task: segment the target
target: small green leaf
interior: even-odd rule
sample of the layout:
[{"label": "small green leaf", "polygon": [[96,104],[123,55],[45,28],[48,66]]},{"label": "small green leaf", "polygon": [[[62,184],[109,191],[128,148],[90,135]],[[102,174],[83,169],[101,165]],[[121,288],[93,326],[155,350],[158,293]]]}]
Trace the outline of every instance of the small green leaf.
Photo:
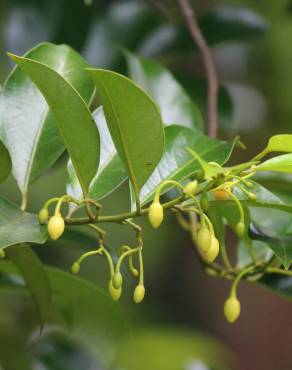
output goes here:
[{"label": "small green leaf", "polygon": [[0,198],[0,248],[2,248],[16,244],[27,242],[40,244],[44,244],[47,239],[47,230],[46,226],[40,225],[38,219],[37,215],[32,214],[25,212],[21,210],[14,204],[5,199]]},{"label": "small green leaf", "polygon": [[134,80],[138,84],[147,91],[158,104],[160,106],[162,118],[164,125],[176,124],[191,128],[196,128],[202,130],[203,126],[202,117],[199,110],[183,88],[168,70],[158,63],[135,55],[127,51],[125,54],[128,66],[130,78]]},{"label": "small green leaf", "polygon": [[215,178],[220,174],[223,174],[224,170],[217,162],[208,162],[206,161],[198,155],[195,151],[190,148],[188,148],[188,150],[193,157],[198,161],[203,171],[205,180],[209,181]]},{"label": "small green leaf", "polygon": [[[166,139],[165,152],[159,164],[147,182],[143,187],[140,194],[141,203],[145,204],[153,198],[155,191],[162,181],[167,180],[171,180],[182,181],[187,179],[201,168],[199,162],[188,152],[187,148],[193,148],[200,157],[207,161],[215,161],[221,165],[225,163],[229,158],[234,148],[235,142],[229,143],[223,141],[211,139],[198,131],[184,127],[173,125],[165,128]],[[170,187],[165,186],[161,194],[167,191]]]},{"label": "small green leaf", "polygon": [[149,95],[127,78],[114,72],[98,69],[87,69],[96,84],[98,95],[101,101],[110,133],[118,153],[126,168],[135,191],[136,198],[138,201],[140,189],[147,180],[158,163],[162,155],[164,146],[164,133],[161,119],[159,111],[156,105]]},{"label": "small green leaf", "polygon": [[87,195],[90,182],[97,171],[99,160],[99,135],[87,105],[76,89],[57,72],[47,65],[31,59],[17,56],[10,54],[11,59],[16,62],[19,66],[33,81],[41,91],[56,118],[60,132],[70,156],[84,194]]},{"label": "small green leaf", "polygon": [[268,152],[292,152],[292,135],[284,134],[280,135],[276,135],[270,138],[266,150]]},{"label": "small green leaf", "polygon": [[40,323],[41,330],[49,318],[52,298],[52,291],[49,279],[42,263],[34,252],[25,244],[18,244],[8,248],[7,252],[8,256],[18,269],[25,282],[35,304]]},{"label": "small green leaf", "polygon": [[11,171],[12,165],[10,156],[7,149],[6,148],[2,143],[0,140],[0,183],[4,181],[9,175]]},{"label": "small green leaf", "polygon": [[[92,114],[100,135],[100,164],[98,170],[93,179],[90,185],[89,196],[98,201],[108,195],[118,187],[127,177],[124,167],[118,155],[108,130],[102,107],[100,107]],[[68,163],[69,180],[67,184],[67,193],[78,199],[82,198],[82,193],[80,185],[72,164],[71,159]]]},{"label": "small green leaf", "polygon": [[264,171],[283,172],[292,173],[292,154],[286,154],[278,156],[277,156],[264,162],[260,164],[256,167],[256,171]]},{"label": "small green leaf", "polygon": [[[58,158],[64,150],[64,144],[57,127],[56,121],[43,96],[31,79],[17,66],[11,73],[7,79],[0,94],[0,135],[11,156],[13,164],[12,172],[22,193],[27,193],[29,185],[52,165]],[[84,70],[88,65],[80,55],[68,46],[64,45],[59,46],[48,43],[41,43],[26,53],[27,58],[44,63],[49,66],[66,79],[78,92],[87,103],[91,101],[94,90],[94,86],[89,76]]]}]

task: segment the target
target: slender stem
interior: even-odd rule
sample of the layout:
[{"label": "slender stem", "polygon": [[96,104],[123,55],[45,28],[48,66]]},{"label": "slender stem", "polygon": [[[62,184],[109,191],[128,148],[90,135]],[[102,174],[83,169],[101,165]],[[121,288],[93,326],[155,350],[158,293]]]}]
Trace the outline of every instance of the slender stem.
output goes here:
[{"label": "slender stem", "polygon": [[227,270],[233,269],[227,253],[226,246],[224,241],[223,240],[220,244],[220,254],[224,265]]},{"label": "slender stem", "polygon": [[24,210],[22,211],[26,210],[28,203],[28,196],[27,192],[22,194],[21,210]]},{"label": "slender stem", "polygon": [[211,137],[216,137],[217,131],[217,100],[218,82],[216,70],[214,62],[209,48],[202,34],[196,19],[195,14],[190,5],[189,0],[178,0],[183,14],[185,18],[192,37],[197,45],[201,53],[207,77],[208,81],[208,130]]},{"label": "slender stem", "polygon": [[266,273],[271,273],[280,274],[288,276],[292,276],[292,271],[290,270],[285,270],[277,268],[271,267],[267,267],[265,270]]},{"label": "slender stem", "polygon": [[[103,216],[98,217],[97,222],[101,223],[114,222],[121,222],[127,219],[130,219],[148,213],[149,208],[145,208],[144,210],[143,208],[139,214],[137,211],[129,212],[127,212],[115,215]],[[91,223],[93,222],[90,219],[85,217],[86,218],[81,218],[67,219],[66,222],[67,225],[79,225]],[[182,199],[181,195],[180,197],[174,199],[168,202],[163,204],[163,208],[171,208],[182,200]]]}]

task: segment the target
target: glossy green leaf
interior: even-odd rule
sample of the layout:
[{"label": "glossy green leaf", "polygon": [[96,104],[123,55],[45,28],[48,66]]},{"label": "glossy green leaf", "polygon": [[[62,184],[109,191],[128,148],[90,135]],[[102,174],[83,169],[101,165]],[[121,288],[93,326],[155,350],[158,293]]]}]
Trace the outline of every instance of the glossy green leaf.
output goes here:
[{"label": "glossy green leaf", "polygon": [[[250,240],[251,245],[251,249],[252,248],[257,261],[264,262],[269,261],[267,260],[271,257],[273,253],[270,249],[265,242],[256,240]],[[247,241],[241,240],[240,241],[237,247],[237,265],[239,268],[243,268],[247,266],[253,262],[252,258],[248,252],[248,248],[250,248],[250,247],[247,243]]]},{"label": "glossy green leaf", "polygon": [[292,236],[278,235],[273,233],[270,229],[266,229],[261,226],[255,225],[257,224],[252,224],[250,230],[250,237],[255,240],[259,240],[264,241],[266,245],[270,247],[274,253],[280,260],[283,264],[286,269],[288,269],[292,262]]},{"label": "glossy green leaf", "polygon": [[97,170],[99,161],[99,135],[90,112],[86,103],[76,89],[64,78],[56,71],[46,64],[27,58],[15,56],[10,54],[11,59],[15,61],[24,72],[28,75],[41,91],[45,98],[57,121],[58,128],[66,146],[78,177],[83,193],[88,195],[88,189],[91,181]]},{"label": "glossy green leaf", "polygon": [[12,165],[10,156],[7,149],[6,148],[2,143],[0,140],[0,183],[4,181],[9,175],[11,171]]},{"label": "glossy green leaf", "polygon": [[[100,162],[99,167],[90,185],[89,194],[90,197],[96,200],[101,199],[108,195],[120,185],[127,177],[124,167],[118,155],[108,130],[102,107],[100,107],[92,114],[100,135]],[[69,180],[67,184],[67,193],[79,200],[82,196],[82,191],[71,161],[70,159],[68,163]]]},{"label": "glossy green leaf", "polygon": [[129,339],[121,342],[115,366],[117,368],[131,370],[163,370],[161,369],[174,370],[191,368],[206,369],[212,368],[217,369],[230,369],[233,357],[229,351],[223,346],[210,337],[199,332],[163,327],[150,328],[145,329],[136,329]]},{"label": "glossy green leaf", "polygon": [[[64,150],[64,144],[57,127],[55,119],[42,95],[30,78],[17,66],[9,76],[0,95],[0,123],[0,134],[11,155],[13,164],[12,172],[22,193],[26,193],[30,184],[54,163]],[[44,63],[61,75],[73,86],[88,104],[91,100],[94,89],[93,83],[84,69],[87,65],[81,56],[69,47],[64,45],[59,46],[47,43],[43,43],[35,47],[26,54],[27,58]],[[61,95],[56,95],[62,100]]]},{"label": "glossy green leaf", "polygon": [[125,53],[129,71],[129,77],[146,90],[159,105],[164,125],[178,124],[186,127],[195,128],[202,130],[203,126],[202,117],[197,107],[192,101],[182,86],[175,79],[171,72],[158,63],[135,55],[129,52]]},{"label": "glossy green leaf", "polygon": [[7,253],[9,258],[16,266],[25,282],[34,302],[40,322],[41,327],[42,329],[49,317],[51,307],[52,295],[52,290],[49,279],[42,263],[34,252],[25,244],[18,244],[8,248]]},{"label": "glossy green leaf", "polygon": [[0,248],[7,247],[16,244],[27,242],[42,244],[47,240],[47,230],[46,226],[42,226],[39,224],[37,215],[32,214],[25,212],[21,210],[14,204],[5,199],[0,198]]},{"label": "glossy green leaf", "polygon": [[112,138],[118,153],[126,168],[135,191],[136,197],[138,196],[141,188],[151,174],[158,163],[162,155],[164,146],[164,133],[160,114],[157,106],[147,93],[127,78],[114,72],[97,69],[89,69],[88,71],[96,84],[98,95],[103,106],[106,119]]},{"label": "glossy green leaf", "polygon": [[[141,203],[144,204],[148,202],[153,198],[155,190],[162,181],[169,179],[178,181],[182,181],[188,179],[193,174],[201,168],[199,162],[188,152],[187,148],[191,148],[206,161],[215,161],[221,165],[225,163],[229,158],[233,150],[235,143],[228,143],[223,141],[210,139],[209,137],[202,134],[201,132],[180,126],[173,125],[165,128],[166,140],[165,151],[159,164],[147,182],[143,187],[140,194]],[[170,187],[165,187],[162,193],[167,191]]]},{"label": "glossy green leaf", "polygon": [[268,171],[281,172],[292,173],[292,154],[285,154],[283,155],[277,156],[262,163],[256,167],[257,172],[258,171]]},{"label": "glossy green leaf", "polygon": [[292,276],[288,276],[277,274],[268,274],[262,279],[261,279],[260,283],[274,292],[279,294],[283,297],[290,300],[292,299]]}]

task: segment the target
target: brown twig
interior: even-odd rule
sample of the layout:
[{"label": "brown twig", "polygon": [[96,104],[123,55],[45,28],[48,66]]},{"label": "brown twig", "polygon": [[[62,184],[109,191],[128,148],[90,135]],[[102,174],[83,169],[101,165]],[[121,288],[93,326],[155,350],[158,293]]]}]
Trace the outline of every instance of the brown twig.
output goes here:
[{"label": "brown twig", "polygon": [[216,137],[217,131],[217,101],[218,81],[214,62],[209,48],[201,32],[196,19],[195,14],[190,5],[189,0],[178,0],[182,11],[186,20],[188,27],[193,38],[201,53],[208,81],[208,132],[211,137]]}]

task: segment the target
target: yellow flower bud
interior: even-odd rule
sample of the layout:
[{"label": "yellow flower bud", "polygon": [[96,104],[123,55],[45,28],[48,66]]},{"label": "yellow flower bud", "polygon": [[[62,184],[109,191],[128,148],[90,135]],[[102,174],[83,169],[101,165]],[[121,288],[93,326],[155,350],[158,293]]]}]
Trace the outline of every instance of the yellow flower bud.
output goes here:
[{"label": "yellow flower bud", "polygon": [[203,256],[206,262],[211,263],[216,259],[219,253],[219,242],[217,238],[213,235],[211,237],[211,245],[209,249],[206,253],[203,253]]},{"label": "yellow flower bud", "polygon": [[229,197],[229,195],[227,191],[223,189],[216,189],[218,190],[214,190],[213,193],[216,200],[227,200]]},{"label": "yellow flower bud", "polygon": [[44,224],[48,221],[49,217],[49,213],[47,208],[42,208],[44,209],[41,209],[38,215],[39,222],[40,224]]},{"label": "yellow flower bud", "polygon": [[108,284],[108,290],[109,294],[114,301],[118,301],[120,299],[122,292],[122,287],[118,288],[117,290],[113,285],[112,279],[111,278]]},{"label": "yellow flower bud", "polygon": [[140,284],[138,285],[137,285],[134,291],[133,298],[134,302],[138,304],[139,303],[141,303],[144,298],[145,294],[145,289],[144,285]]},{"label": "yellow flower bud", "polygon": [[80,270],[80,266],[78,262],[77,262],[73,263],[73,264],[71,268],[71,272],[74,274],[78,274],[79,270]]},{"label": "yellow flower bud", "polygon": [[149,208],[148,215],[149,221],[153,228],[158,228],[161,224],[163,220],[163,208],[159,201],[153,201]]},{"label": "yellow flower bud", "polygon": [[254,192],[249,192],[248,194],[248,198],[251,200],[255,201],[257,199],[256,194],[252,193]]},{"label": "yellow flower bud", "polygon": [[206,253],[209,249],[211,246],[211,234],[209,230],[206,226],[201,226],[197,234],[197,245],[200,250],[204,253]]},{"label": "yellow flower bud", "polygon": [[241,220],[236,226],[236,232],[239,237],[242,237],[244,235],[245,231],[245,225]]},{"label": "yellow flower bud", "polygon": [[2,249],[0,249],[0,258],[5,258],[6,254],[4,250]]},{"label": "yellow flower bud", "polygon": [[195,180],[190,182],[184,187],[184,193],[194,195],[196,192],[198,186],[198,182],[199,181]]},{"label": "yellow flower bud", "polygon": [[60,214],[57,214],[50,218],[48,225],[48,232],[52,240],[56,240],[63,234],[65,227],[65,225],[64,220]]},{"label": "yellow flower bud", "polygon": [[118,271],[117,273],[116,271],[113,277],[113,285],[115,289],[119,289],[122,286],[123,280],[122,274]]},{"label": "yellow flower bud", "polygon": [[226,301],[224,305],[224,314],[226,318],[229,323],[232,323],[236,321],[240,314],[241,308],[239,300],[235,297],[229,297]]}]

